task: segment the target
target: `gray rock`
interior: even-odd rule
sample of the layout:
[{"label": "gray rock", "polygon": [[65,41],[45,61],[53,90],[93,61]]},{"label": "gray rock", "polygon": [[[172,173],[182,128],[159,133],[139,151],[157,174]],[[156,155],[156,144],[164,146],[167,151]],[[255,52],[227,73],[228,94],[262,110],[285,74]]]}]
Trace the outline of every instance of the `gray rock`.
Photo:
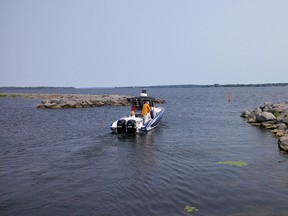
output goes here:
[{"label": "gray rock", "polygon": [[61,99],[57,98],[52,98],[50,101],[50,103],[54,103],[59,104],[61,101]]},{"label": "gray rock", "polygon": [[258,112],[255,114],[257,122],[265,122],[275,120],[276,118],[272,113],[268,112],[264,112],[266,111],[262,112]]},{"label": "gray rock", "polygon": [[283,118],[282,121],[284,123],[287,125],[288,125],[288,116],[287,116]]},{"label": "gray rock", "polygon": [[73,100],[67,100],[65,103],[63,100],[63,103],[61,105],[62,108],[76,108],[77,102]]},{"label": "gray rock", "polygon": [[79,103],[77,103],[75,107],[76,108],[82,108],[82,105]]},{"label": "gray rock", "polygon": [[[89,107],[110,106],[129,106],[130,104],[128,100],[128,99],[133,97],[134,96],[120,95],[91,95],[69,94],[30,94],[20,95],[22,97],[30,96],[34,98],[41,98],[42,102],[36,107],[41,108],[78,108]],[[165,103],[165,101],[163,100],[156,100],[155,103]]]},{"label": "gray rock", "polygon": [[44,105],[45,108],[52,108],[58,105],[57,103],[50,103],[48,100]]},{"label": "gray rock", "polygon": [[37,105],[37,108],[45,108],[45,105],[42,103],[41,103]]},{"label": "gray rock", "polygon": [[284,123],[281,123],[277,124],[277,129],[280,130],[286,130],[287,129],[287,125]]},{"label": "gray rock", "polygon": [[263,107],[261,107],[262,111],[268,112],[270,111],[267,111],[272,109],[272,104],[270,103],[265,103]]},{"label": "gray rock", "polygon": [[272,109],[281,113],[286,112],[288,109],[288,104],[285,102],[280,102],[282,103],[277,103],[273,104]]},{"label": "gray rock", "polygon": [[288,151],[288,136],[283,136],[278,139],[278,144],[279,148],[285,151]]},{"label": "gray rock", "polygon": [[279,137],[278,142],[279,148],[283,150],[288,151],[288,103],[286,102],[283,102],[279,103],[275,103],[273,104],[269,103],[265,103],[264,106],[255,109],[249,114],[248,115],[248,111],[244,111],[241,115],[241,116],[246,118],[248,123],[251,123],[251,125],[256,126],[260,126],[270,130],[271,132],[275,134],[276,137]]},{"label": "gray rock", "polygon": [[90,106],[88,107],[93,107],[95,105],[90,101],[88,99],[87,104]]},{"label": "gray rock", "polygon": [[244,110],[246,111],[242,112],[240,116],[246,118],[251,114],[249,110]]}]

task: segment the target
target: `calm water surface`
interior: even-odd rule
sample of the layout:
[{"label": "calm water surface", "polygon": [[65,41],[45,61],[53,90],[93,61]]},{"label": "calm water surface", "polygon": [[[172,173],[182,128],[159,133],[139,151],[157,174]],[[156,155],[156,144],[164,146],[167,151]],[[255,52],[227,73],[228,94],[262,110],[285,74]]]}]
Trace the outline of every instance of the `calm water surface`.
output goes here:
[{"label": "calm water surface", "polygon": [[[288,87],[259,87],[253,88],[148,88],[149,95],[168,101],[164,105],[166,112],[161,123],[157,129],[145,135],[130,136],[111,134],[109,130],[111,122],[129,113],[129,107],[101,107],[97,108],[52,110],[35,108],[40,100],[0,98],[0,215],[18,216],[45,215],[110,215],[167,215],[244,216],[267,215],[284,216],[288,215],[288,155],[278,150],[276,138],[269,132],[249,125],[239,116],[243,110],[256,108],[266,102],[288,101]],[[74,93],[119,94],[138,95],[141,89],[124,89],[100,89],[48,90],[52,93]],[[219,161],[247,161],[249,166],[237,167],[217,164]],[[189,213],[184,210],[185,206],[197,207],[198,211]],[[232,93],[232,103],[227,101],[227,92]],[[41,90],[29,90],[38,92]]]}]

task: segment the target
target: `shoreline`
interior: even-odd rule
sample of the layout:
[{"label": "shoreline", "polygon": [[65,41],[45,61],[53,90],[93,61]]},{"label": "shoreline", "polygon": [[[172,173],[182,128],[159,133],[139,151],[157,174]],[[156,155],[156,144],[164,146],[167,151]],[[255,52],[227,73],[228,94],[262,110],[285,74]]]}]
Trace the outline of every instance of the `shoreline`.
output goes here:
[{"label": "shoreline", "polygon": [[[86,108],[90,107],[111,106],[127,106],[131,105],[127,99],[132,98],[135,96],[121,95],[111,95],[106,94],[102,95],[86,94],[57,94],[35,93],[0,93],[0,98],[18,98],[37,99],[42,100],[40,104],[37,105],[37,108],[47,108],[51,109],[70,108]],[[164,100],[155,99],[154,103],[165,103]]]},{"label": "shoreline", "polygon": [[246,118],[247,123],[252,124],[250,125],[255,126],[263,128],[269,130],[278,138],[278,146],[281,150],[288,151],[288,102],[279,102],[277,103],[265,103],[264,105],[254,109],[255,110],[246,110],[242,112],[240,116],[244,118]]}]

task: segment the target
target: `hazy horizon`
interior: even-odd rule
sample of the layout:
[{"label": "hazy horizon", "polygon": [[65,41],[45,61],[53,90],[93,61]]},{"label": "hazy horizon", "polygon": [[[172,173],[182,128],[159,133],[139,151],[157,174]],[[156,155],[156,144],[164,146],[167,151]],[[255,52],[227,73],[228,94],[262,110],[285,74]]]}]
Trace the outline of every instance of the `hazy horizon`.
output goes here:
[{"label": "hazy horizon", "polygon": [[211,87],[219,85],[220,86],[263,86],[267,85],[268,86],[287,86],[288,84],[288,83],[280,82],[282,83],[253,83],[245,84],[239,83],[233,84],[229,83],[225,84],[216,84],[218,83],[212,84],[200,84],[202,85],[196,84],[180,84],[174,85],[176,84],[168,85],[162,85],[142,86],[101,86],[80,87],[70,86],[0,86],[0,88],[80,88],[78,89],[84,88],[88,88],[86,89],[93,88],[134,88],[153,87],[160,87],[172,86],[170,87],[177,86],[184,86],[182,87],[188,86],[192,86],[198,87],[196,86],[203,87],[207,86]]},{"label": "hazy horizon", "polygon": [[118,1],[82,0],[60,0],[41,1],[35,0],[1,0],[0,5],[0,86],[46,86],[65,87],[74,86],[78,88],[97,87],[153,86],[158,85],[203,85],[224,84],[279,83],[288,82],[288,1],[284,0],[225,0],[221,1],[205,0],[201,1],[191,0],[174,1],[176,0],[136,1],[128,0]]}]

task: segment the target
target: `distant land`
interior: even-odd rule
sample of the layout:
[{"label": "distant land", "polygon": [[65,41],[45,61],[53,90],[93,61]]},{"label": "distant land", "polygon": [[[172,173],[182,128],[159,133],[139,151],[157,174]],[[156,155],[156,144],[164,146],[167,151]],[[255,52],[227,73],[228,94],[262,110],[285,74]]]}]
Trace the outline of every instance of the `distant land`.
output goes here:
[{"label": "distant land", "polygon": [[[189,84],[177,85],[163,85],[145,86],[130,86],[129,88],[200,88],[220,87],[273,87],[280,86],[280,87],[284,86],[288,86],[288,83],[266,83],[264,84],[222,84],[204,85]],[[126,88],[128,87],[115,87],[118,88]]]},{"label": "distant land", "polygon": [[44,86],[28,87],[6,86],[0,87],[0,89],[48,89],[90,89],[109,88],[199,88],[222,87],[274,87],[278,86],[282,87],[284,86],[288,86],[288,83],[265,83],[263,84],[221,84],[203,85],[191,84],[167,85],[163,85],[143,86],[136,86],[116,87],[87,87],[83,88],[69,87],[49,87]]},{"label": "distant land", "polygon": [[2,87],[0,87],[0,89],[77,89],[74,87],[49,87],[41,86],[29,87],[25,87],[9,86],[8,87],[6,86]]}]

